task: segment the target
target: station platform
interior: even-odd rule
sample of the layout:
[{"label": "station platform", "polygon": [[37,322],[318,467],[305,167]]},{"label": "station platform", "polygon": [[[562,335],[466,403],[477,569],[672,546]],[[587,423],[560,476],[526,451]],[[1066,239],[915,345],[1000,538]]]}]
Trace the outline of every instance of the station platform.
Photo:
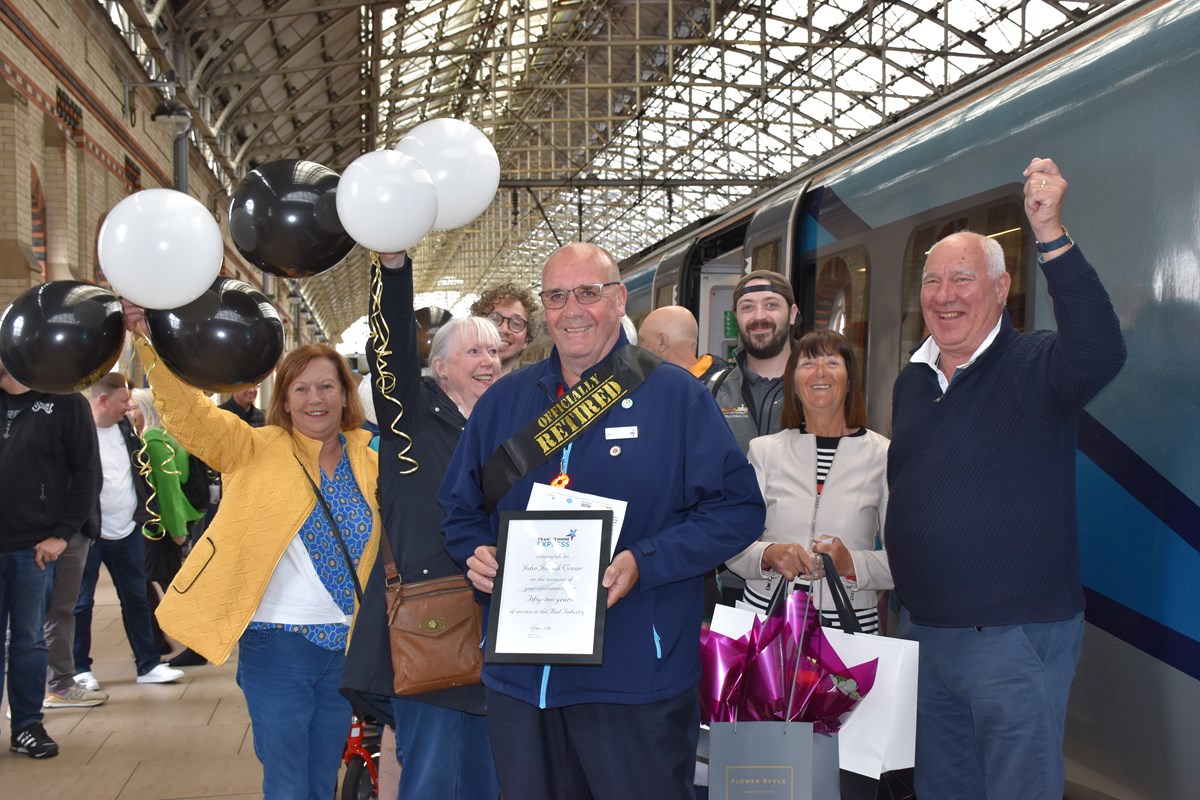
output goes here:
[{"label": "station platform", "polygon": [[60,756],[40,761],[8,751],[10,731],[7,719],[0,719],[0,784],[4,798],[35,800],[74,798],[93,800],[198,800],[202,798],[253,800],[261,797],[262,769],[254,754],[246,705],[236,682],[236,654],[221,668],[209,665],[185,668],[185,678],[170,684],[136,684],[132,655],[123,630],[117,597],[106,570],[102,569],[97,591],[93,637],[94,672],[110,699],[97,708],[45,709],[44,727],[60,746]]}]

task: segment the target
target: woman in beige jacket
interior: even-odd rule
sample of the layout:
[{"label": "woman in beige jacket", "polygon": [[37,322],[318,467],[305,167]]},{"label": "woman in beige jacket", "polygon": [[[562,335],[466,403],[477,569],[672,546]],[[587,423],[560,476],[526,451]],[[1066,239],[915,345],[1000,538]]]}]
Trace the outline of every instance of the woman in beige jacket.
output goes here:
[{"label": "woman in beige jacket", "polygon": [[[853,607],[865,632],[878,632],[878,592],[894,587],[882,541],[887,501],[886,468],[888,439],[866,428],[865,402],[854,353],[846,339],[834,331],[823,330],[808,333],[795,344],[784,372],[784,405],[779,433],[752,439],[748,455],[767,506],[765,528],[761,538],[727,564],[747,581],[746,602],[765,610],[780,580],[794,581],[807,591],[814,576],[813,551],[829,553],[851,596]],[[826,624],[837,625],[831,595],[819,585],[814,589]]]}]

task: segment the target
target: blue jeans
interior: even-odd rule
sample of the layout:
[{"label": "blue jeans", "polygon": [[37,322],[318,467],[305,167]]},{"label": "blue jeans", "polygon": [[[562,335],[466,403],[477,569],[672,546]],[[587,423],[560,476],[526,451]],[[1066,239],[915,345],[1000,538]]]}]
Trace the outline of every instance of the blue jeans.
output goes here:
[{"label": "blue jeans", "polygon": [[101,562],[108,568],[120,603],[124,628],[134,656],[138,676],[145,675],[161,663],[160,657],[153,643],[150,613],[147,599],[143,544],[140,532],[136,530],[120,540],[97,539],[89,550],[74,614],[75,618],[74,659],[76,673],[91,671],[92,662],[90,656],[91,632],[95,595]]},{"label": "blue jeans", "polygon": [[297,634],[279,630],[247,630],[240,639],[237,681],[246,698],[252,729],[255,752],[263,766],[263,800],[327,800],[334,796],[341,758],[349,731],[352,709],[339,690],[345,657],[343,652],[323,649]]},{"label": "blue jeans", "polygon": [[[43,631],[47,595],[53,578],[53,569],[39,570],[34,557],[33,547],[11,552],[0,552],[0,688],[4,685],[6,665],[8,696],[12,719],[11,729],[16,732],[41,719],[48,657]],[[7,651],[4,633],[4,621],[8,622]]]},{"label": "blue jeans", "polygon": [[1069,691],[1081,650],[1083,631],[1083,614],[1058,622],[975,628],[939,628],[915,624],[902,609],[899,636],[920,642],[916,755],[916,794],[921,800],[1003,798],[1062,800],[1065,779],[1062,748]]},{"label": "blue jeans", "polygon": [[487,717],[437,706],[411,699],[393,698],[392,703],[396,734],[396,757],[402,768],[398,800],[423,800],[428,797],[443,800],[497,800],[499,788],[489,737]]}]

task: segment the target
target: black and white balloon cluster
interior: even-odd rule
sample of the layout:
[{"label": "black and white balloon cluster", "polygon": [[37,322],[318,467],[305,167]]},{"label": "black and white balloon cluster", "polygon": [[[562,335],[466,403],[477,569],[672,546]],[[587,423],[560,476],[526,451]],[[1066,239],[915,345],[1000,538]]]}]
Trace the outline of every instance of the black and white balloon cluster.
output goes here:
[{"label": "black and white balloon cluster", "polygon": [[[208,209],[190,195],[169,189],[146,189],[121,200],[107,215],[99,233],[97,250],[100,267],[114,291],[79,281],[52,281],[34,287],[17,298],[0,317],[0,360],[16,379],[36,390],[54,393],[77,392],[99,379],[118,359],[123,342],[123,315],[118,295],[144,308],[151,338],[165,365],[188,383],[208,391],[230,392],[259,382],[271,372],[283,351],[283,323],[266,296],[245,282],[219,277],[225,254],[221,230]],[[294,159],[273,161],[250,172],[233,191],[228,220],[230,238],[240,254],[261,271],[289,279],[306,279],[338,266],[357,244],[381,253],[410,249],[432,230],[448,230],[468,224],[492,203],[499,181],[499,159],[486,135],[467,123],[451,119],[433,119],[414,128],[393,149],[367,153],[352,162],[341,176],[318,163]]]}]

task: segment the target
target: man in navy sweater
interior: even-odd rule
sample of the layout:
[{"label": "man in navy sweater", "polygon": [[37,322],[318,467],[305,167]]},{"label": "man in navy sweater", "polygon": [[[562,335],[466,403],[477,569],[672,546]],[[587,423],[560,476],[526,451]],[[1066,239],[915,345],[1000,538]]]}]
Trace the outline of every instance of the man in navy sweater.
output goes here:
[{"label": "man in navy sweater", "polygon": [[1124,342],[1113,306],[1098,277],[1061,224],[1061,206],[1067,185],[1053,161],[1036,157],[1025,171],[1025,205],[1059,330],[1018,333],[1004,310],[1010,283],[999,243],[970,232],[944,238],[929,253],[922,278],[921,305],[929,336],[897,378],[893,400],[893,434],[888,466],[890,497],[887,532],[889,558],[901,607],[901,635],[921,642],[915,791],[920,798],[1062,798],[1064,785],[1062,747],[1068,695],[1082,644],[1084,606],[1076,526],[1075,493],[1076,428],[1079,411],[1117,374],[1126,359]]}]

